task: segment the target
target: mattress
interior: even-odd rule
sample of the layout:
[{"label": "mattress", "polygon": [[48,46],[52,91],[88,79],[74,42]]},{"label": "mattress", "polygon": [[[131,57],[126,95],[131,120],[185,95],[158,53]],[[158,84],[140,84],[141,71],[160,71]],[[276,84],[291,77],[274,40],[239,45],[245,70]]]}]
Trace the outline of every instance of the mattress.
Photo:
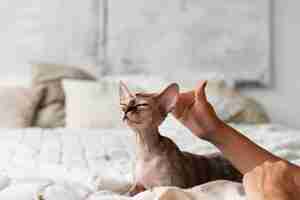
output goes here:
[{"label": "mattress", "polygon": [[[28,129],[0,129],[0,199],[8,200],[12,199],[23,200],[41,199],[46,200],[71,200],[134,199],[156,199],[155,195],[159,195],[162,190],[158,188],[151,192],[146,192],[133,198],[129,198],[124,195],[131,185],[133,178],[132,172],[134,168],[135,156],[135,138],[133,133],[128,129],[55,129],[51,130],[34,128]],[[272,152],[295,163],[300,165],[300,131],[274,124],[258,125],[231,125],[238,129],[245,135]],[[161,127],[161,133],[173,139],[181,149],[195,153],[204,154],[218,151],[214,146],[193,136],[188,130],[179,125],[165,126]],[[234,185],[233,189],[229,187],[221,192],[230,191],[237,194],[237,199],[244,199],[244,195],[239,192],[241,185]],[[208,193],[215,189],[202,189],[209,186],[205,186],[197,189]],[[211,199],[220,199],[215,191]],[[220,185],[231,185],[221,181]],[[222,194],[222,199],[226,199],[226,195]]]}]

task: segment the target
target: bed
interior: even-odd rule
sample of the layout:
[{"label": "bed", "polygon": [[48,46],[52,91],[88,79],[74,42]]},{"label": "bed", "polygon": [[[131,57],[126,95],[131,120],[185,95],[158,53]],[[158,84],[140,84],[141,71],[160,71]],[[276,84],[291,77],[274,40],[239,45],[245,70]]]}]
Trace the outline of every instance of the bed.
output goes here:
[{"label": "bed", "polygon": [[[135,150],[134,134],[128,129],[68,129],[64,128],[52,129],[30,128],[26,129],[0,129],[0,167],[1,171],[0,186],[0,199],[9,200],[13,199],[24,200],[41,199],[46,200],[78,200],[131,199],[169,199],[161,196],[177,188],[158,188],[143,193],[131,198],[124,195],[132,183],[132,171],[134,166]],[[253,125],[231,124],[245,135],[272,152],[295,163],[300,165],[300,131],[288,128],[275,124]],[[212,145],[196,138],[180,125],[166,122],[161,128],[161,132],[176,141],[180,148],[192,152],[202,154],[217,151]],[[217,185],[223,185],[221,192],[208,184],[194,190],[207,195],[208,200],[219,199],[221,194],[223,199],[245,199],[241,185],[220,181]],[[197,199],[192,197],[186,199]]]},{"label": "bed", "polygon": [[[155,200],[178,200],[242,200],[246,198],[241,184],[221,180],[209,183],[185,190],[173,187],[157,187],[139,194],[134,197],[129,197],[125,194],[133,184],[133,174],[135,158],[135,139],[134,134],[120,119],[119,97],[118,90],[120,80],[124,80],[133,91],[152,92],[159,91],[172,81],[159,77],[141,75],[127,76],[109,76],[98,78],[79,67],[42,63],[34,63],[32,67],[32,79],[30,85],[10,86],[0,86],[0,199],[9,200],[124,200]],[[300,163],[300,135],[300,131],[288,128],[280,125],[269,123],[269,117],[256,100],[241,95],[236,89],[229,87],[224,80],[217,80],[209,79],[206,92],[209,101],[213,106],[219,118],[227,122],[256,142],[274,153],[295,163]],[[160,128],[162,134],[172,138],[182,150],[203,154],[218,151],[213,145],[196,138],[184,127],[170,116],[165,120]],[[195,83],[185,82],[180,84],[182,91],[192,89]]]}]

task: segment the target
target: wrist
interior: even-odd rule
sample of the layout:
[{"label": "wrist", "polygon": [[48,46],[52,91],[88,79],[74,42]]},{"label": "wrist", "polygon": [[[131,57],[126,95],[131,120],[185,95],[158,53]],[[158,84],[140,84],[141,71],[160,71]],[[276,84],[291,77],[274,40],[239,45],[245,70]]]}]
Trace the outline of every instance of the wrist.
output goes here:
[{"label": "wrist", "polygon": [[203,137],[200,133],[198,137],[207,141],[211,143],[217,143],[221,141],[219,141],[223,136],[224,130],[226,129],[226,125],[223,121],[218,118],[216,118],[212,124],[205,129],[204,128],[205,133]]},{"label": "wrist", "polygon": [[211,143],[215,145],[216,146],[221,147],[219,146],[224,146],[231,143],[232,140],[234,140],[234,135],[232,135],[232,131],[229,129],[233,129],[231,127],[226,124],[226,123],[221,120],[219,120],[219,121],[216,126],[215,126],[213,130],[212,129],[209,135],[208,133],[209,137],[206,140]]}]

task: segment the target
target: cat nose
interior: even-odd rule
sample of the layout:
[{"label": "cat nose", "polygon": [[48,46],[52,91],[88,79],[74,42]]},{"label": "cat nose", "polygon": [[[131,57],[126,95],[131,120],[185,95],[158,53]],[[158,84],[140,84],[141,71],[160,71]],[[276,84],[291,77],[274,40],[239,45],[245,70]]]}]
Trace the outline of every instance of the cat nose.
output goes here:
[{"label": "cat nose", "polygon": [[123,121],[127,119],[128,119],[128,115],[130,112],[134,112],[138,109],[134,106],[129,106],[124,110]]}]

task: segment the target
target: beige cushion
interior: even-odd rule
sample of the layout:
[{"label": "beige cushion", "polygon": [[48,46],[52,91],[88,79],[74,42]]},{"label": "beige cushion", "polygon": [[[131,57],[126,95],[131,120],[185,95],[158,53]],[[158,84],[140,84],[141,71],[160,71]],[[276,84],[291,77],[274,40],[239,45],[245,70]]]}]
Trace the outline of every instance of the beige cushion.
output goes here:
[{"label": "beige cushion", "polygon": [[48,105],[54,102],[64,102],[65,98],[64,91],[62,87],[61,80],[52,80],[54,81],[50,81],[34,84],[35,85],[44,86],[42,87],[46,88],[46,92],[45,97],[41,103],[41,104],[43,107]]},{"label": "beige cushion", "polygon": [[222,120],[226,121],[236,114],[240,112],[241,112],[244,106],[244,102],[242,96],[235,90],[227,86],[225,82],[221,80],[218,80],[214,81],[208,81],[207,87],[206,89],[206,93],[208,100],[213,106],[217,114]]},{"label": "beige cushion", "polygon": [[[88,81],[84,81],[64,80],[63,84],[66,96],[66,127],[71,128],[116,128],[125,127],[121,119],[121,115],[119,103],[119,81],[111,79],[112,80],[102,80],[95,82]],[[142,91],[137,88],[129,87],[134,91]]]},{"label": "beige cushion", "polygon": [[32,84],[35,86],[42,86],[46,88],[46,93],[40,105],[38,112],[34,121],[34,125],[40,127],[44,128],[48,128],[63,127],[65,124],[65,112],[64,108],[65,102],[65,96],[64,91],[62,87],[61,80],[66,79],[94,80],[97,78],[77,67],[63,65],[53,64],[32,64]]},{"label": "beige cushion", "polygon": [[265,110],[261,104],[260,104],[254,99],[246,97],[244,97],[245,106],[244,107],[240,112],[231,117],[228,121],[232,123],[241,123],[254,124],[258,124],[269,123],[270,121],[269,117],[265,111]]},{"label": "beige cushion", "polygon": [[224,81],[220,80],[216,81],[209,81],[206,89],[207,95],[208,100],[213,106],[218,116],[223,120],[227,122],[236,123],[250,123],[252,124],[265,123],[269,122],[269,118],[267,114],[261,105],[253,99],[247,97],[243,95],[237,90],[233,88],[227,86]]},{"label": "beige cushion", "polygon": [[32,126],[32,121],[38,105],[43,96],[44,88],[40,87],[37,87],[30,89],[19,87],[0,87],[0,128],[23,128]]},{"label": "beige cushion", "polygon": [[65,125],[65,105],[61,103],[52,103],[45,107],[39,108],[39,110],[36,114],[35,119],[39,121],[35,121],[35,125],[38,124],[40,128],[41,127],[47,128],[47,127],[51,128],[58,127],[64,127]]},{"label": "beige cushion", "polygon": [[79,67],[73,66],[56,64],[42,63],[35,63],[37,64],[32,64],[32,80],[34,84],[37,83],[44,83],[48,81],[58,80],[65,79],[71,79],[90,80],[96,80],[95,76],[94,76],[87,72],[83,69]]}]

